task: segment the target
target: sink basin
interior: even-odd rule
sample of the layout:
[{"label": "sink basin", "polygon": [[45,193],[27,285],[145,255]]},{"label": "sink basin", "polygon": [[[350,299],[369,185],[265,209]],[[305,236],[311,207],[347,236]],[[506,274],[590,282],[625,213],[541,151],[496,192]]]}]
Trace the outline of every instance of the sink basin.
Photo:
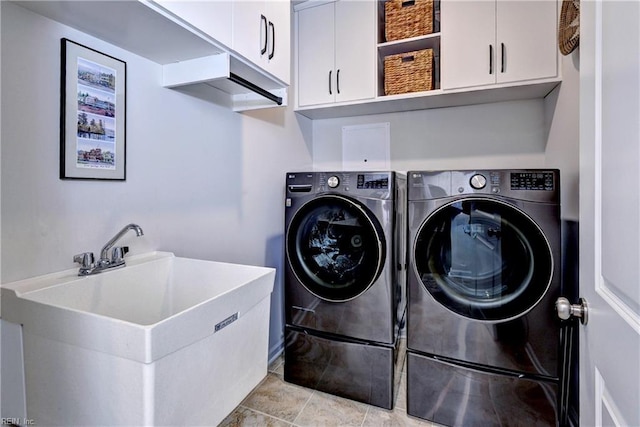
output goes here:
[{"label": "sink basin", "polygon": [[[6,284],[2,288],[4,320],[22,324],[47,337],[68,343],[144,362],[150,362],[212,332],[215,319],[223,320],[237,312],[243,312],[272,292],[275,270],[267,268],[175,257],[172,253],[156,252],[129,258],[126,267],[79,278],[76,269]],[[104,340],[100,335],[108,329],[114,339]],[[178,336],[166,336],[177,328],[182,330]]]},{"label": "sink basin", "polygon": [[[266,374],[270,298],[276,271],[270,268],[182,258],[165,251],[127,257],[127,267],[79,278],[75,269],[2,285],[2,312],[4,320],[22,325],[28,417],[44,424],[158,425],[215,424],[226,416]],[[51,393],[44,393],[42,384],[50,384]],[[202,405],[217,406],[210,411],[203,410]],[[97,400],[93,403],[85,402],[91,396]],[[175,412],[176,401],[183,410]],[[60,374],[61,365],[66,371]]]}]

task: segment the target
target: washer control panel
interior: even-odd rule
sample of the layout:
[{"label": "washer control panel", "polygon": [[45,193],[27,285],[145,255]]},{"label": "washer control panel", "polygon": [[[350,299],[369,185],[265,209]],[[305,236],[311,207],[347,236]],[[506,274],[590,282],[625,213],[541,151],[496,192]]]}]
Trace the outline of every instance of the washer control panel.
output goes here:
[{"label": "washer control panel", "polygon": [[387,199],[392,197],[395,190],[395,172],[388,171],[354,172],[330,171],[332,172],[290,172],[286,174],[287,194],[293,196],[303,196],[307,193],[314,194],[322,193],[327,191],[364,196],[369,196],[382,199]]},{"label": "washer control panel", "polygon": [[357,174],[357,189],[389,189],[389,174],[365,173],[367,174]]}]

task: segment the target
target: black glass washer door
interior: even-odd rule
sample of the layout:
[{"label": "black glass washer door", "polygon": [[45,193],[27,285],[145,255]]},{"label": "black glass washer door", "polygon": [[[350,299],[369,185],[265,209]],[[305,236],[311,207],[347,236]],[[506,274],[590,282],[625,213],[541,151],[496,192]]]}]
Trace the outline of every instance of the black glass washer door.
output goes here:
[{"label": "black glass washer door", "polygon": [[315,198],[306,204],[294,215],[289,226],[286,241],[286,248],[290,265],[298,279],[309,291],[318,297],[333,302],[350,300],[365,292],[377,279],[384,265],[385,242],[379,222],[369,210],[351,199],[337,195],[326,195]]},{"label": "black glass washer door", "polygon": [[438,209],[424,221],[416,237],[414,248],[414,256],[417,272],[426,290],[444,307],[462,316],[481,321],[499,321],[512,319],[529,311],[543,298],[549,287],[553,274],[553,261],[550,245],[537,224],[527,215],[515,207],[494,199],[467,198],[457,200]]}]

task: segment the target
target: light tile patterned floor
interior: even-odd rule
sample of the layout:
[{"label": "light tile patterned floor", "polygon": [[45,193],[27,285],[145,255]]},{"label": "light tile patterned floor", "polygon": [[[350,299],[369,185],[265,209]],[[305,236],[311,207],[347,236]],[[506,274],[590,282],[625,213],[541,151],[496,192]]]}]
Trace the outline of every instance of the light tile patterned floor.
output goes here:
[{"label": "light tile patterned floor", "polygon": [[335,427],[350,426],[370,427],[387,426],[431,427],[435,425],[406,415],[406,374],[403,366],[395,408],[391,411],[287,383],[283,378],[283,358],[279,357],[269,368],[268,375],[236,409],[221,423],[221,427],[258,426],[262,427],[299,426]]}]

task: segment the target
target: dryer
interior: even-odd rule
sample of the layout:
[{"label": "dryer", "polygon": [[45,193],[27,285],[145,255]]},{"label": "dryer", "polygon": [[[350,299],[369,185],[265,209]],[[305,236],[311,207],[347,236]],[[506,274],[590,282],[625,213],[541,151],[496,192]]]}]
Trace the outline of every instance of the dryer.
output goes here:
[{"label": "dryer", "polygon": [[407,404],[408,414],[446,425],[511,425],[516,421],[522,425],[553,425],[557,423],[559,384],[560,323],[555,312],[555,302],[561,292],[560,267],[560,211],[559,170],[466,170],[462,171],[416,171],[408,173],[408,245]]},{"label": "dryer", "polygon": [[304,172],[286,174],[285,225],[285,353],[284,376],[286,381],[386,408],[393,406],[394,371],[398,353],[397,342],[406,307],[404,245],[406,186],[406,177],[392,172]]}]

